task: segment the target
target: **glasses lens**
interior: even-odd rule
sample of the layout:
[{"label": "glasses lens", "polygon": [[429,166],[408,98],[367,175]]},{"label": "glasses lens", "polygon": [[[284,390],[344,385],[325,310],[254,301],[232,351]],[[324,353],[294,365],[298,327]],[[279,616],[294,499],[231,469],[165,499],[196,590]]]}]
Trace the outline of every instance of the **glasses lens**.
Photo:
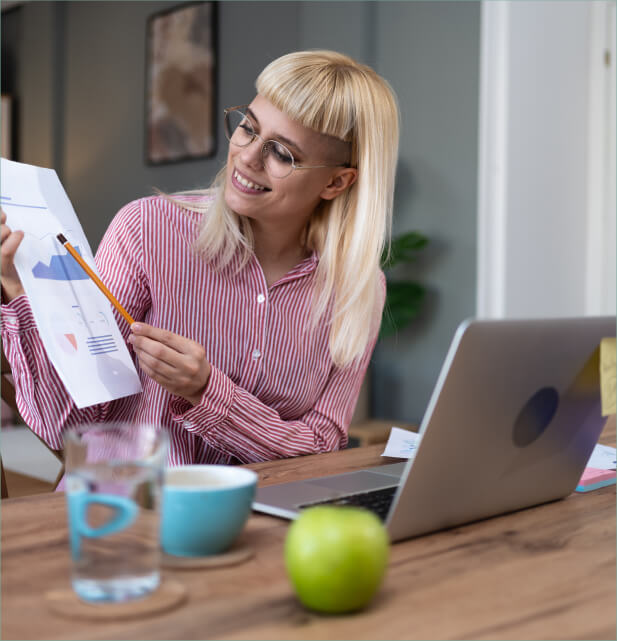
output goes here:
[{"label": "glasses lens", "polygon": [[241,110],[230,110],[225,113],[225,132],[226,136],[231,143],[240,146],[247,146],[254,138],[254,131],[249,119]]},{"label": "glasses lens", "polygon": [[278,178],[285,178],[292,172],[294,164],[294,160],[293,156],[287,147],[273,140],[268,140],[263,146],[262,150],[264,165],[267,172],[272,176]]}]

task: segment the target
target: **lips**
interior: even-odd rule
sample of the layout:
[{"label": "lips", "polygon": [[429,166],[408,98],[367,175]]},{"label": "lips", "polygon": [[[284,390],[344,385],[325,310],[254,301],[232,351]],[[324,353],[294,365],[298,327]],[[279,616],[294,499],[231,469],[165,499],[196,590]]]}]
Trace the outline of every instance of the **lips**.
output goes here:
[{"label": "lips", "polygon": [[255,182],[242,174],[235,168],[232,173],[232,181],[235,187],[245,193],[250,193],[255,194],[267,192],[271,190],[265,186]]}]

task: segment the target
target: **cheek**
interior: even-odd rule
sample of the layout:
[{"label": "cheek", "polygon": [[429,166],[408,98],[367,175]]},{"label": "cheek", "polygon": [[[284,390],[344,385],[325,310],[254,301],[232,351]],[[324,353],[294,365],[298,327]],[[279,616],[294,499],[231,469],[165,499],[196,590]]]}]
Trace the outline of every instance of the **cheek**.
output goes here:
[{"label": "cheek", "polygon": [[228,171],[229,171],[233,163],[235,155],[231,145],[228,146],[227,161],[227,165]]},{"label": "cheek", "polygon": [[[298,175],[296,180],[292,183],[290,182],[286,187],[291,198],[300,198],[306,201],[313,202],[320,200],[320,195],[325,185],[323,181],[317,176]],[[294,174],[300,174],[297,170]]]},{"label": "cheek", "polygon": [[224,199],[225,203],[230,209],[234,210],[238,208],[238,202],[236,202],[237,198],[234,200],[234,189],[231,185],[231,169],[229,169],[226,178],[224,186]]},{"label": "cheek", "polygon": [[230,145],[228,151],[226,163],[225,182],[225,189],[229,185],[231,181],[231,177],[234,169],[234,163],[236,154]]}]

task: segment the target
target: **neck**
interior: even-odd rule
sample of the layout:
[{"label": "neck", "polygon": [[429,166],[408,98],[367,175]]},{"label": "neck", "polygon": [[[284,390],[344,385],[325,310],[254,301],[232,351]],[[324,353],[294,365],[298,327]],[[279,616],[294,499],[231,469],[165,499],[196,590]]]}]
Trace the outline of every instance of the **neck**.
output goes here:
[{"label": "neck", "polygon": [[310,253],[302,242],[303,229],[285,230],[270,228],[251,220],[254,239],[254,248],[255,254],[264,272],[268,286],[271,285],[283,276]]}]

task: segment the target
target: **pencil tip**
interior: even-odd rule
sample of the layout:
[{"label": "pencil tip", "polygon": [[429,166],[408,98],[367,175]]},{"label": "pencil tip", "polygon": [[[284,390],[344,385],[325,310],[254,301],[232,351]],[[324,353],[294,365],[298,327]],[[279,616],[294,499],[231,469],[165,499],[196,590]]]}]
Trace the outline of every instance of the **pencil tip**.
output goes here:
[{"label": "pencil tip", "polygon": [[59,233],[57,236],[58,241],[63,244],[67,242],[67,240],[62,233]]}]

